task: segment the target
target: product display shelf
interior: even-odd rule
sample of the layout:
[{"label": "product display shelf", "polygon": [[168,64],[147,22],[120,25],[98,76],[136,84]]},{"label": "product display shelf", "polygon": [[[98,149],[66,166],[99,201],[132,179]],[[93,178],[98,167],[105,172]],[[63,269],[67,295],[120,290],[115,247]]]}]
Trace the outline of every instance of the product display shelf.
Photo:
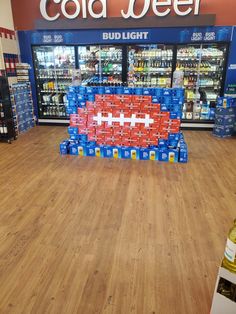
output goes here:
[{"label": "product display shelf", "polygon": [[67,118],[66,109],[66,101],[64,96],[66,95],[68,89],[72,82],[75,70],[75,48],[66,46],[46,46],[44,47],[34,47],[33,51],[35,70],[37,93],[39,112],[39,119],[42,118],[63,119]]},{"label": "product display shelf", "polygon": [[9,143],[11,143],[13,139],[17,139],[16,124],[16,113],[13,107],[12,106],[10,99],[10,93],[7,78],[3,77],[0,77],[0,141],[5,141]]},{"label": "product display shelf", "polygon": [[161,87],[171,87],[172,72],[173,64],[173,50],[171,46],[157,45],[136,45],[128,47],[128,80],[130,86]]},{"label": "product display shelf", "polygon": [[11,95],[11,102],[15,109],[16,113],[16,117],[18,134],[25,132],[36,125],[36,119],[34,115],[34,110],[32,97],[31,84],[28,82],[23,83],[13,84],[10,89]]},{"label": "product display shelf", "polygon": [[[184,86],[186,90],[185,101],[182,118],[184,123],[187,122],[191,122],[202,123],[203,120],[206,124],[210,124],[214,121],[215,115],[216,100],[221,93],[223,76],[224,72],[224,67],[226,48],[225,46],[217,45],[210,46],[202,45],[189,45],[187,46],[180,46],[177,51],[177,56],[176,69],[184,72]],[[196,111],[194,107],[201,107],[200,111]],[[197,96],[200,92],[200,97]]]}]

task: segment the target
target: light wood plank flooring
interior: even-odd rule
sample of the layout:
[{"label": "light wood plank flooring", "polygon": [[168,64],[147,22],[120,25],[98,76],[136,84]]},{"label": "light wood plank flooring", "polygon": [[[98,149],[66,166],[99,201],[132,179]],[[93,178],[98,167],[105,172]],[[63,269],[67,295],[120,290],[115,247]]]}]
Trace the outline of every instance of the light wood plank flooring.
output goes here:
[{"label": "light wood plank flooring", "polygon": [[38,127],[23,135],[11,145],[0,142],[0,313],[64,314],[101,314],[209,314],[218,267],[223,256],[227,233],[236,215],[236,139],[219,140],[213,137],[210,132],[185,132],[190,152],[190,161],[187,165],[125,160],[112,160],[71,157],[61,157],[58,152],[59,142],[67,137],[65,127]]}]

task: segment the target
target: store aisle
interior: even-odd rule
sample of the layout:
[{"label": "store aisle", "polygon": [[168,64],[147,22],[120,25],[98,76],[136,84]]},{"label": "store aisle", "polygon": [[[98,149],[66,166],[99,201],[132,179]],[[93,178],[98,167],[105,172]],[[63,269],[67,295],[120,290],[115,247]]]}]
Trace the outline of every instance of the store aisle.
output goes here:
[{"label": "store aisle", "polygon": [[188,165],[170,164],[142,161],[97,159],[93,158],[61,157],[58,152],[61,139],[67,137],[66,128],[56,127],[37,127],[28,132],[11,145],[0,143],[0,313],[67,313],[90,314],[94,313],[181,314],[190,314],[209,313],[217,272],[225,248],[225,239],[229,226],[234,218],[236,195],[236,139],[219,140],[213,137],[210,132],[184,132],[189,145],[190,161]]}]

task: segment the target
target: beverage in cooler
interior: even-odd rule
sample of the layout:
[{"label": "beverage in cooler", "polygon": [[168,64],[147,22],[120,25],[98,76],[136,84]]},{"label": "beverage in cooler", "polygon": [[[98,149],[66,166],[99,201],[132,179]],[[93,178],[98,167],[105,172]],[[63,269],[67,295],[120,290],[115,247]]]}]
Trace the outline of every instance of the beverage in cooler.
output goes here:
[{"label": "beverage in cooler", "polygon": [[63,118],[67,117],[66,110],[66,95],[68,88],[71,84],[75,67],[75,48],[68,46],[42,46],[38,47],[33,47],[33,52],[35,68],[37,90],[39,113],[39,118]]},{"label": "beverage in cooler", "polygon": [[128,47],[128,82],[130,86],[160,87],[171,87],[172,72],[173,60],[173,46],[157,45],[134,45]]},{"label": "beverage in cooler", "polygon": [[101,46],[100,50],[101,68],[101,82],[104,83],[122,83],[122,46]]},{"label": "beverage in cooler", "polygon": [[202,45],[195,45],[179,46],[177,50],[177,56],[176,69],[184,71],[184,86],[186,90],[185,99],[185,104],[183,110],[183,119],[196,121],[203,120],[214,120],[217,97],[221,94],[222,88],[222,82],[224,73],[227,45],[213,44],[208,45],[204,44]]},{"label": "beverage in cooler", "polygon": [[122,46],[86,46],[88,47],[78,46],[79,62],[79,67],[81,71],[82,79],[82,84],[105,83],[122,83]]},{"label": "beverage in cooler", "polygon": [[81,72],[82,83],[84,84],[100,82],[101,78],[100,63],[100,47],[98,46],[79,46],[78,49],[78,54],[79,68]]}]

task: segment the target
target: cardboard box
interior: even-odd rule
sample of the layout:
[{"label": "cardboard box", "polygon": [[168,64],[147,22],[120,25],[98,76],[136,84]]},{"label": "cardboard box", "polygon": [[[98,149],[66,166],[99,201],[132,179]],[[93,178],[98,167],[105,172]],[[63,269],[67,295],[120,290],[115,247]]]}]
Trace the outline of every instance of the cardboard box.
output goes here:
[{"label": "cardboard box", "polygon": [[159,160],[159,149],[157,148],[150,148],[149,151],[149,160],[155,161]]},{"label": "cardboard box", "polygon": [[217,279],[213,300],[212,306],[210,314],[235,314],[236,312],[236,302],[233,301],[220,293],[220,286],[221,282],[227,281],[233,285],[236,285],[236,274],[232,273],[226,269],[222,267],[220,267]]},{"label": "cardboard box", "polygon": [[149,155],[150,157],[149,153],[151,151],[147,148],[140,148],[140,151],[139,156],[140,160],[149,160]]}]

